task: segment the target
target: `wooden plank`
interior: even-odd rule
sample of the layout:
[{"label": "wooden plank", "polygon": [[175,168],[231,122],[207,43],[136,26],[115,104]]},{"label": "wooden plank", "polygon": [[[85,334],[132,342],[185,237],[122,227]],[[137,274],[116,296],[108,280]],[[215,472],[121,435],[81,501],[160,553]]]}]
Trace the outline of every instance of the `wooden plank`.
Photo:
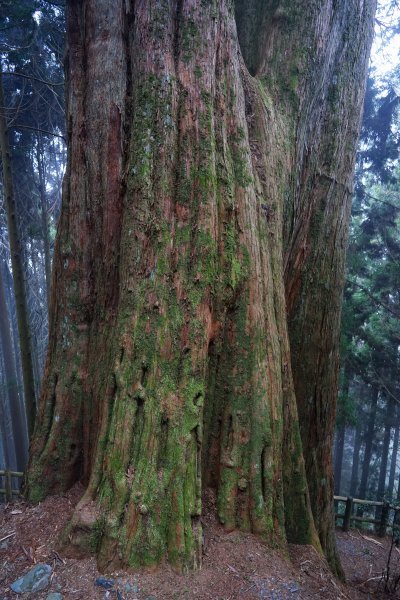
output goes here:
[{"label": "wooden plank", "polygon": [[[381,521],[380,519],[378,520],[370,518],[365,518],[357,516],[351,516],[350,521],[350,522],[354,522],[367,523],[378,525]],[[343,521],[344,519],[344,514],[336,514],[334,519],[339,519]]]},{"label": "wooden plank", "polygon": [[24,475],[24,473],[22,472],[17,472],[5,470],[0,470],[0,476],[5,476],[8,472],[14,477],[23,477]]},{"label": "wooden plank", "polygon": [[[355,498],[353,500],[354,505],[355,504],[361,504],[375,506],[384,506],[382,505],[385,503],[376,501],[370,500],[366,500]],[[345,502],[347,501],[347,497],[341,496],[334,496],[334,500]]]},{"label": "wooden plank", "polygon": [[12,499],[12,484],[10,471],[6,471],[5,476],[5,496],[6,502],[11,501]]},{"label": "wooden plank", "polygon": [[[372,518],[362,517],[354,515],[353,514],[350,518],[351,523],[353,521],[369,523],[374,524],[378,524],[382,521],[380,519],[378,520]],[[335,519],[339,519],[344,520],[344,513],[340,514],[336,513],[338,514],[335,514]]]},{"label": "wooden plank", "polygon": [[353,500],[355,504],[363,504],[369,506],[383,506],[384,503],[382,502],[375,501],[369,500],[355,499]]},{"label": "wooden plank", "polygon": [[3,495],[5,502],[12,501],[13,496],[21,496],[20,489],[13,489],[12,482],[12,478],[23,478],[25,473],[17,471],[13,471],[6,469],[0,469],[0,478],[3,477],[4,479],[4,487],[0,489],[0,496]]},{"label": "wooden plank", "polygon": [[352,516],[351,519],[351,521],[365,522],[365,523],[378,524],[380,523],[380,518],[379,520],[371,518],[366,518],[358,516]]}]

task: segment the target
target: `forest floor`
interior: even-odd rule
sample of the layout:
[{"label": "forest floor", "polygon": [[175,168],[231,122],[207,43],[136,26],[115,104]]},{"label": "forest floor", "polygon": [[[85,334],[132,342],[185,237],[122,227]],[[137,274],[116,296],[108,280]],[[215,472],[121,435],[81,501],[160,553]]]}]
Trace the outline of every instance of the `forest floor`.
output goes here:
[{"label": "forest floor", "polygon": [[[77,486],[65,495],[50,497],[36,506],[20,501],[0,506],[0,600],[11,600],[18,597],[9,587],[12,582],[29,571],[35,564],[46,563],[52,567],[50,583],[46,590],[21,596],[28,599],[45,600],[52,591],[61,594],[52,597],[67,600],[121,599],[126,600],[213,600],[256,599],[275,600],[322,599],[373,600],[387,598],[400,598],[394,594],[390,596],[383,593],[382,572],[385,568],[391,539],[382,539],[353,530],[348,533],[337,532],[338,546],[347,579],[346,585],[334,579],[326,563],[312,547],[291,545],[287,557],[267,546],[253,535],[235,532],[227,533],[216,523],[211,506],[204,518],[204,557],[202,570],[188,575],[179,575],[166,565],[154,572],[128,572],[106,573],[116,581],[110,592],[94,584],[99,575],[94,558],[78,560],[60,556],[57,552],[57,537],[70,517],[82,490]],[[400,574],[400,552],[394,549],[391,572]]]}]

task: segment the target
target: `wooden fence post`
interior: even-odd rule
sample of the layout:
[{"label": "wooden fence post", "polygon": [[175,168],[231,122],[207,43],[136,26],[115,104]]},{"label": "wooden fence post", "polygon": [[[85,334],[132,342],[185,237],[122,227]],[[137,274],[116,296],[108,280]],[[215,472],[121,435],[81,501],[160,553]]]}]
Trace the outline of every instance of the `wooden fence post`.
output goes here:
[{"label": "wooden fence post", "polygon": [[382,508],[380,521],[378,529],[378,536],[381,537],[385,537],[388,523],[389,513],[390,507],[389,503],[385,502],[384,503],[382,507]]},{"label": "wooden fence post", "polygon": [[346,501],[345,511],[343,521],[342,530],[345,532],[349,531],[351,518],[353,507],[353,498],[349,497],[348,497]]},{"label": "wooden fence post", "polygon": [[337,513],[338,513],[339,508],[339,504],[338,500],[334,499],[334,512]]},{"label": "wooden fence post", "polygon": [[9,470],[5,470],[5,496],[6,502],[8,502],[12,501],[12,485],[11,474]]}]

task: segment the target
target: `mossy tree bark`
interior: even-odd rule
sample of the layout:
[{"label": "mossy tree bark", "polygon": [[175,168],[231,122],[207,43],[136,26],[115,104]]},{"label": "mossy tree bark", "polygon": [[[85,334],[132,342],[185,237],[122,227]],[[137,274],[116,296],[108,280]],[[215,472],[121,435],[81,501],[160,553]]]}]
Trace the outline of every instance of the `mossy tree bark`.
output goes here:
[{"label": "mossy tree bark", "polygon": [[[332,434],[335,382],[328,368],[336,357],[339,304],[350,183],[372,27],[373,2],[314,2],[304,8],[301,2],[184,0],[109,3],[105,0],[69,1],[68,6],[68,104],[69,155],[54,262],[49,351],[27,485],[28,496],[35,501],[82,478],[88,486],[69,527],[68,544],[76,549],[96,551],[100,566],[154,564],[165,558],[182,568],[199,565],[201,554],[201,492],[207,485],[216,488],[218,518],[227,527],[253,531],[278,544],[287,540],[320,546],[312,515],[328,514],[325,491],[311,508],[308,489],[321,484],[306,479],[295,392],[302,394],[298,358],[290,352],[287,309],[295,353],[304,352],[307,386],[314,382],[313,426]],[[320,328],[309,341],[319,368],[311,364],[311,350],[302,347],[297,337],[302,317]],[[331,486],[330,462],[327,453],[316,450],[315,461]],[[334,301],[328,307],[324,285],[335,287]],[[325,549],[325,532],[334,528],[332,519],[319,530]],[[322,239],[324,243],[329,256],[322,256]],[[317,475],[311,462],[310,478]]]}]

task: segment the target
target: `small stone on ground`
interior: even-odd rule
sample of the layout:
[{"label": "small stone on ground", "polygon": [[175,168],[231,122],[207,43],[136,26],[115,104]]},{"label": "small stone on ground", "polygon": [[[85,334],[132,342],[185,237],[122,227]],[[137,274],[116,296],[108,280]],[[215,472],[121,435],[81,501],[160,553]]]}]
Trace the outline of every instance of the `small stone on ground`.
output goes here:
[{"label": "small stone on ground", "polygon": [[52,569],[48,564],[38,564],[24,575],[12,583],[10,586],[13,591],[20,594],[25,593],[32,592],[32,593],[44,590],[49,584],[49,580]]}]

